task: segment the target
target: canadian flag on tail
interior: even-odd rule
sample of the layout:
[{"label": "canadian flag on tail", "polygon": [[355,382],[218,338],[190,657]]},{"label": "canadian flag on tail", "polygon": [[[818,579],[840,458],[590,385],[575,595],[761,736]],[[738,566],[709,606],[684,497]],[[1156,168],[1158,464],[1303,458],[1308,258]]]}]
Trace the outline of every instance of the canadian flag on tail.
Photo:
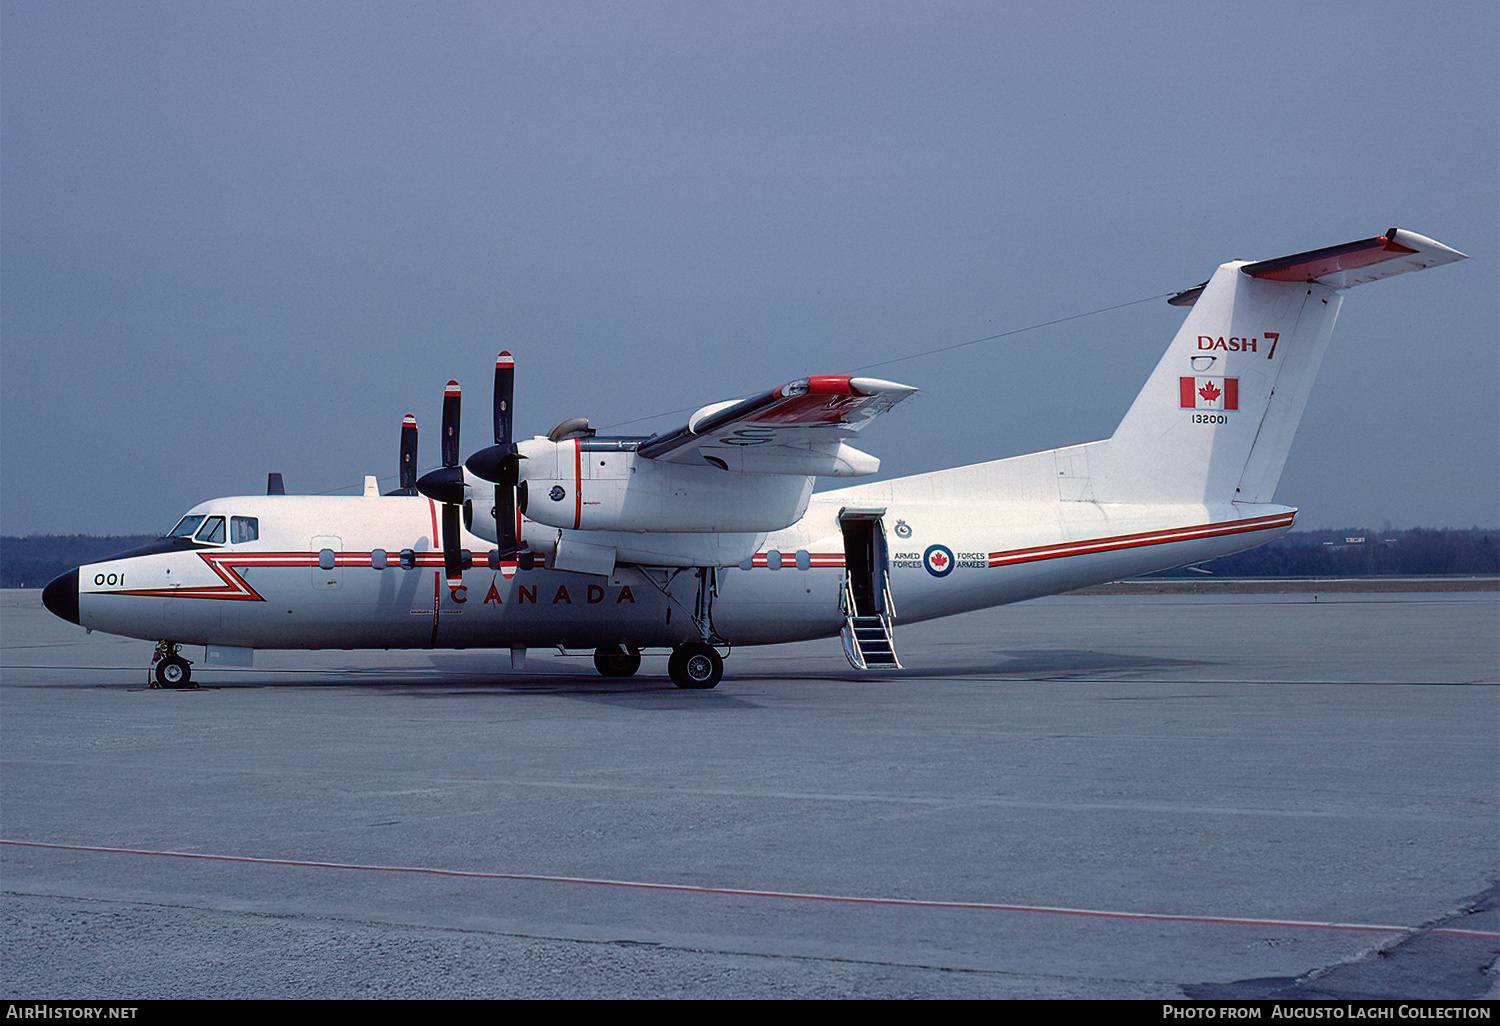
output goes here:
[{"label": "canadian flag on tail", "polygon": [[1238,379],[1217,377],[1184,377],[1179,378],[1180,408],[1202,410],[1233,411],[1238,409]]}]

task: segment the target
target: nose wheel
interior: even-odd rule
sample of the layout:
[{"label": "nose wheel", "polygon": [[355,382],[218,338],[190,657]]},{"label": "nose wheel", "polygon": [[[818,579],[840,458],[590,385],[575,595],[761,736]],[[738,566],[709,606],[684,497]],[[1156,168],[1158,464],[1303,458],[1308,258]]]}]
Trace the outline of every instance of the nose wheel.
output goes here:
[{"label": "nose wheel", "polygon": [[669,658],[668,665],[669,677],[676,686],[683,689],[713,689],[723,676],[723,659],[715,649],[708,645],[700,643],[688,643],[676,647]]},{"label": "nose wheel", "polygon": [[174,643],[164,641],[159,643],[152,659],[152,663],[149,673],[149,684],[152,689],[196,689],[197,685],[191,681],[191,664],[180,655],[179,646]]}]

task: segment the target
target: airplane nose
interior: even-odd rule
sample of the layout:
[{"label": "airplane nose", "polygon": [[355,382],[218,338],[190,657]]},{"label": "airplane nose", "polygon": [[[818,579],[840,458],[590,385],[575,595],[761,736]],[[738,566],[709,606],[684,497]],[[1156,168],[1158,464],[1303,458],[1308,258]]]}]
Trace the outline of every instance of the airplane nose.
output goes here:
[{"label": "airplane nose", "polygon": [[42,601],[45,607],[55,615],[75,624],[79,624],[78,569],[74,568],[50,582],[42,591]]}]

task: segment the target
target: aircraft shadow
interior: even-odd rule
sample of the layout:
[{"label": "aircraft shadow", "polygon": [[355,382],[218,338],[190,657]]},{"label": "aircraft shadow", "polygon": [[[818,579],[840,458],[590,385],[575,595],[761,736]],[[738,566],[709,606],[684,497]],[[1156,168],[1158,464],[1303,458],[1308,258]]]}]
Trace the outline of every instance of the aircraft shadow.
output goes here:
[{"label": "aircraft shadow", "polygon": [[652,698],[652,705],[664,708],[725,708],[754,701],[732,694],[735,683],[769,683],[803,681],[834,681],[860,685],[946,679],[1054,682],[1115,676],[1133,678],[1145,673],[1208,665],[1205,661],[1082,650],[1058,649],[991,653],[988,657],[935,664],[922,661],[896,672],[860,671],[821,655],[813,658],[786,657],[768,653],[729,663],[723,684],[711,691],[680,690],[655,666],[630,679],[602,679],[585,661],[560,673],[555,666],[532,672],[511,670],[503,658],[491,666],[467,656],[432,654],[430,666],[412,669],[360,667],[288,672],[283,680],[267,679],[257,672],[255,681],[204,685],[204,690],[240,686],[360,689],[428,698],[472,698],[502,694],[561,695],[595,701]]},{"label": "aircraft shadow", "polygon": [[986,658],[938,663],[924,661],[893,673],[861,671],[850,668],[831,673],[827,669],[807,667],[779,667],[773,672],[734,673],[734,679],[830,679],[860,681],[994,677],[1019,680],[1054,680],[1115,674],[1135,674],[1147,671],[1209,665],[1202,660],[1176,659],[1145,655],[1058,649],[1054,650],[1027,650],[1013,653],[997,652]]}]

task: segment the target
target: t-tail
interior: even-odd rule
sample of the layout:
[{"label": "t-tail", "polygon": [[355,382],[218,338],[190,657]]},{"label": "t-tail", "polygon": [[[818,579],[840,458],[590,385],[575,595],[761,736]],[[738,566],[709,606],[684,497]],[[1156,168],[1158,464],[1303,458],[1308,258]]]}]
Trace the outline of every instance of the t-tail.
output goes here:
[{"label": "t-tail", "polygon": [[1383,236],[1260,262],[1223,263],[1207,283],[1173,298],[1173,304],[1192,307],[1187,319],[1113,436],[1107,442],[1088,447],[1094,499],[1099,502],[1197,504],[1270,503],[1335,322],[1345,289],[1374,280],[1465,259],[1465,255],[1415,233],[1391,228]]}]

